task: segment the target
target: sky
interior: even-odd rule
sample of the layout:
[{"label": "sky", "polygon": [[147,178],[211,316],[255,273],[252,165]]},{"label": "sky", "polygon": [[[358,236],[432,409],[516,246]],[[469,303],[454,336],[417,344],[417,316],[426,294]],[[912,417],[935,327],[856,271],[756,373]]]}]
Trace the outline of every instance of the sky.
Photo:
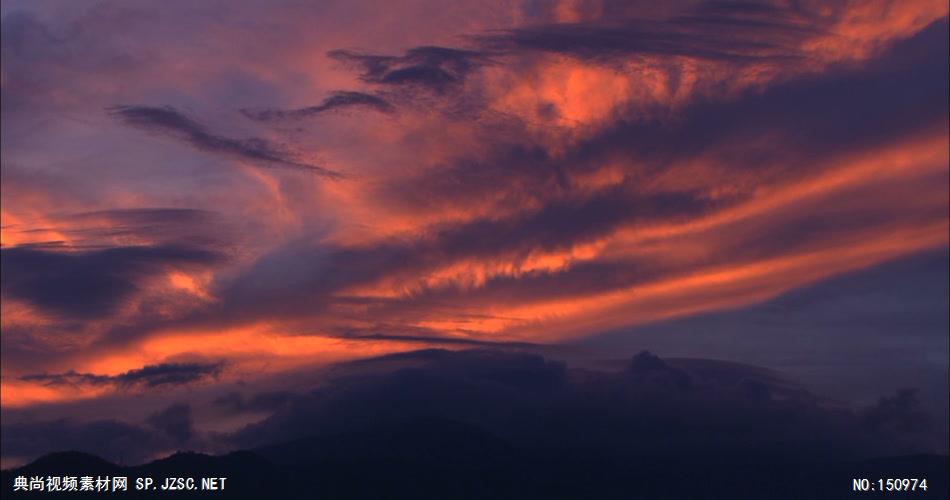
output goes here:
[{"label": "sky", "polygon": [[[627,2],[604,0],[434,2],[300,1],[107,1],[8,1],[2,5],[2,273],[0,401],[4,467],[39,455],[93,428],[119,460],[144,460],[183,445],[211,450],[275,440],[277,427],[317,411],[310,400],[284,405],[341,370],[412,359],[438,375],[451,366],[534,366],[527,353],[574,367],[620,368],[645,349],[675,364],[717,359],[772,370],[835,407],[883,410],[912,399],[939,423],[947,420],[948,239],[950,198],[948,119],[948,6],[945,1]],[[486,361],[464,349],[508,353]]]}]

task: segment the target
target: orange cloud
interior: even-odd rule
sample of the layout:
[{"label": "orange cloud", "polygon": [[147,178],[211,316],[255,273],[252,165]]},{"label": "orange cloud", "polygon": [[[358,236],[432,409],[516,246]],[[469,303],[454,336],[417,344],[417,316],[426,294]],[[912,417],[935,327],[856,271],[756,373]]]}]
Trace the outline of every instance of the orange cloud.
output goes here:
[{"label": "orange cloud", "polygon": [[[225,129],[232,145],[287,144],[307,158],[347,174],[336,183],[259,168],[252,158],[194,159],[191,150],[93,124],[59,137],[64,157],[81,155],[70,149],[92,137],[124,146],[170,170],[89,170],[94,188],[76,186],[63,168],[47,179],[27,174],[5,182],[0,239],[4,249],[59,242],[54,251],[81,253],[116,247],[202,245],[225,257],[203,265],[167,264],[155,272],[135,272],[114,287],[126,292],[102,317],[74,321],[5,289],[2,320],[4,341],[33,353],[50,350],[41,367],[113,375],[153,364],[189,358],[226,360],[225,377],[240,378],[415,348],[411,342],[346,340],[348,333],[385,327],[461,339],[559,341],[605,329],[755,303],[796,287],[915,252],[947,245],[947,141],[945,122],[881,128],[837,148],[796,144],[800,131],[783,128],[783,116],[761,118],[764,129],[717,135],[715,121],[701,121],[697,139],[663,132],[693,118],[687,111],[698,102],[729,103],[797,79],[819,81],[824,71],[853,69],[947,15],[947,2],[870,2],[805,6],[817,16],[811,29],[796,30],[805,20],[780,3],[784,28],[770,33],[751,17],[730,18],[740,36],[722,33],[723,48],[706,50],[699,41],[721,40],[693,24],[711,20],[698,11],[685,21],[673,7],[651,7],[648,18],[657,22],[640,34],[663,43],[613,47],[571,37],[627,27],[608,3],[569,0],[542,10],[560,25],[538,27],[542,35],[569,37],[566,49],[544,37],[498,49],[469,40],[482,65],[448,74],[439,63],[399,55],[419,43],[454,43],[448,27],[430,26],[393,45],[405,32],[379,20],[399,17],[388,10],[372,23],[386,33],[365,33],[370,48],[387,51],[369,62],[401,60],[392,77],[354,75],[326,57],[326,50],[350,46],[350,30],[338,28],[321,40],[310,33],[276,33],[261,45],[240,26],[218,26],[211,46],[173,51],[127,81],[151,83],[145,96],[190,91],[204,98],[259,92],[258,101],[300,107],[320,102],[333,90],[354,87],[392,103],[394,113],[321,115],[306,121],[265,125],[236,120],[239,102],[207,121],[208,130]],[[23,365],[3,372],[3,405],[20,406],[102,395],[105,387],[72,391],[21,380]],[[492,27],[509,27],[528,10],[508,7],[454,23],[473,33]],[[80,107],[87,94],[123,95],[115,81],[86,74],[79,94],[52,100]],[[608,191],[621,201],[670,195],[672,208],[604,203],[581,216],[574,213]],[[672,144],[653,144],[618,124],[641,124]],[[247,58],[243,51],[207,58],[236,40],[239,47],[273,57]],[[293,24],[297,10],[271,12],[269,22]],[[584,41],[608,55],[595,58],[572,48]],[[451,83],[434,90],[422,84],[433,75]],[[223,90],[215,86],[233,72],[243,77]],[[488,238],[495,227],[505,227],[508,241]],[[743,122],[748,108],[738,108],[730,122]],[[599,266],[608,271],[584,275],[584,268]]]}]

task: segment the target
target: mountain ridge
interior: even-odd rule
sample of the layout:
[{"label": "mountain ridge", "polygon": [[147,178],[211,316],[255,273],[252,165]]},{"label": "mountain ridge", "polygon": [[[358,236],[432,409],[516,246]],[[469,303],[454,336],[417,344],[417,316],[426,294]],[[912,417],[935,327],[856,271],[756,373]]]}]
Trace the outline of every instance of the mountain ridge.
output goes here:
[{"label": "mountain ridge", "polygon": [[[123,498],[575,498],[718,498],[724,497],[793,498],[839,498],[852,493],[852,479],[927,478],[929,490],[911,493],[916,498],[946,498],[948,457],[925,454],[870,458],[857,461],[802,461],[773,456],[738,455],[598,457],[575,453],[546,453],[543,448],[509,442],[473,425],[432,417],[424,417],[403,422],[356,431],[311,437],[218,455],[182,451],[136,467],[117,465],[90,454],[74,451],[51,453],[19,468],[2,471],[4,493],[14,498],[42,496],[37,493],[11,492],[15,477],[56,475],[127,476],[129,491],[118,493]],[[158,486],[171,477],[193,478],[198,489],[201,477],[226,477],[225,490],[193,491],[135,490],[136,479],[151,477]],[[68,492],[59,495],[83,496],[85,492]]]}]

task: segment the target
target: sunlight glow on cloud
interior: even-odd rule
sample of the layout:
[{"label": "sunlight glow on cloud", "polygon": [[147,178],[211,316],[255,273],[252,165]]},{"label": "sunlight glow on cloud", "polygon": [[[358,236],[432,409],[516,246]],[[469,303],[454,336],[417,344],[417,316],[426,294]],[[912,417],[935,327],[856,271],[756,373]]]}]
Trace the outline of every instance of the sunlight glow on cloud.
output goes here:
[{"label": "sunlight glow on cloud", "polygon": [[[948,244],[947,2],[672,3],[664,6],[573,0],[546,5],[481,3],[466,16],[439,15],[439,24],[401,13],[413,26],[352,32],[372,3],[329,2],[342,26],[312,29],[324,17],[318,8],[241,2],[221,19],[211,6],[195,6],[184,27],[150,8],[108,3],[55,20],[39,7],[4,14],[2,251],[3,255],[3,406],[22,406],[97,397],[129,387],[78,383],[75,391],[24,375],[73,373],[112,377],[154,365],[194,361],[222,363],[221,380],[251,379],[299,368],[418,348],[417,337],[446,342],[560,342],[607,329],[756,304],[796,287]],[[261,37],[246,37],[248,19],[259,20]],[[422,0],[406,7],[417,13],[433,10]],[[134,28],[144,30],[128,47],[123,41]],[[380,24],[397,12],[379,12]]]}]

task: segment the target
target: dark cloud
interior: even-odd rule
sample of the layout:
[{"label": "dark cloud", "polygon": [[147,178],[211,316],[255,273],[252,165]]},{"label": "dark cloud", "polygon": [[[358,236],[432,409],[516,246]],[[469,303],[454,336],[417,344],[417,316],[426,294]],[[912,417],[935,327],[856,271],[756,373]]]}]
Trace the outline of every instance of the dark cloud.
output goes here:
[{"label": "dark cloud", "polygon": [[268,141],[260,138],[237,139],[220,136],[209,131],[202,125],[184,115],[172,107],[126,106],[109,107],[109,113],[127,125],[153,132],[167,135],[186,142],[196,149],[215,154],[220,154],[259,164],[309,171],[330,178],[342,178],[341,174],[328,169],[298,160],[291,153]]},{"label": "dark cloud", "polygon": [[433,250],[446,255],[459,256],[487,255],[509,251],[558,250],[602,236],[624,223],[645,222],[652,220],[671,220],[703,214],[713,206],[712,202],[695,193],[682,192],[638,193],[625,184],[584,197],[570,197],[560,200],[551,200],[539,210],[506,218],[484,218],[445,228],[436,233],[432,244]]},{"label": "dark cloud", "polygon": [[46,452],[74,449],[128,462],[141,461],[152,454],[185,446],[239,448],[263,446],[315,436],[335,436],[395,426],[425,418],[472,425],[514,446],[537,453],[582,453],[592,460],[614,456],[683,457],[698,453],[715,456],[753,454],[794,459],[850,459],[881,455],[940,451],[929,430],[937,424],[922,411],[913,391],[902,391],[867,408],[856,411],[822,400],[771,371],[743,364],[701,359],[665,359],[643,351],[609,371],[577,368],[530,353],[493,349],[454,351],[428,349],[342,363],[325,373],[326,379],[312,392],[265,391],[252,394],[227,393],[211,401],[211,405],[224,413],[270,413],[274,414],[233,434],[204,435],[195,429],[190,405],[176,403],[147,416],[141,426],[108,421],[79,423],[67,420],[3,425],[5,457],[33,457]]},{"label": "dark cloud", "polygon": [[55,231],[69,236],[72,240],[71,247],[93,246],[105,239],[129,237],[147,238],[153,241],[161,241],[167,244],[190,245],[208,247],[224,245],[228,241],[227,225],[219,214],[213,211],[197,209],[156,207],[152,208],[118,209],[83,212],[63,215],[59,220],[63,223],[55,227],[34,227],[30,229],[9,228],[19,233]]},{"label": "dark cloud", "polygon": [[[785,293],[767,301],[736,310],[711,312],[603,332],[570,343],[584,352],[600,353],[604,356],[648,348],[664,356],[734,359],[757,359],[757,364],[779,368],[784,374],[827,397],[873,407],[882,394],[899,394],[902,387],[915,387],[921,407],[913,411],[931,415],[937,421],[947,421],[949,387],[944,353],[950,348],[947,332],[950,327],[947,309],[950,256],[944,248],[906,257],[857,272],[849,273]],[[932,441],[946,443],[948,428],[932,432]]]},{"label": "dark cloud", "polygon": [[895,395],[881,397],[877,404],[865,410],[864,415],[867,420],[874,428],[886,433],[896,432],[904,435],[912,433],[926,433],[929,426],[933,425],[928,415],[922,410],[916,389],[904,389],[898,391]]},{"label": "dark cloud", "polygon": [[355,107],[372,109],[384,113],[391,113],[394,109],[390,103],[380,96],[361,92],[349,91],[335,91],[319,105],[293,110],[258,110],[242,109],[241,113],[254,120],[261,121],[302,118],[313,116],[330,111]]},{"label": "dark cloud", "polygon": [[220,396],[212,401],[213,405],[229,413],[240,413],[273,412],[287,406],[298,394],[286,391],[273,391],[256,393],[250,396],[246,396],[236,391]]},{"label": "dark cloud", "polygon": [[131,370],[115,377],[120,384],[142,384],[152,387],[162,385],[178,385],[192,382],[209,377],[216,377],[222,369],[222,363],[203,364],[199,363],[163,363],[155,365],[148,365],[140,369]]},{"label": "dark cloud", "polygon": [[608,60],[640,54],[653,54],[663,56],[686,56],[696,58],[743,63],[759,62],[765,60],[789,60],[797,57],[791,44],[780,38],[765,41],[751,37],[756,26],[745,23],[731,23],[733,28],[729,36],[723,37],[720,26],[706,26],[702,23],[684,20],[659,22],[628,21],[618,25],[566,24],[511,30],[495,34],[478,35],[474,38],[485,48],[500,52],[536,51],[563,54],[591,60]]},{"label": "dark cloud", "polygon": [[38,381],[48,385],[77,385],[84,384],[99,385],[110,384],[122,387],[145,387],[174,386],[187,384],[218,376],[223,367],[223,363],[161,363],[127,371],[121,374],[112,376],[87,373],[79,373],[72,371],[55,374],[34,374],[22,376],[20,380]]},{"label": "dark cloud", "polygon": [[147,424],[169,436],[179,443],[184,443],[190,440],[196,434],[193,425],[190,406],[186,404],[174,404],[149,416],[146,420]]},{"label": "dark cloud", "polygon": [[153,246],[116,247],[98,250],[78,251],[57,251],[46,248],[14,247],[0,249],[0,257],[4,271],[1,283],[3,295],[25,301],[56,314],[80,318],[92,318],[108,315],[123,304],[138,291],[141,281],[165,270],[170,266],[206,266],[223,261],[223,255],[210,250],[183,246]]},{"label": "dark cloud", "polygon": [[842,14],[842,8],[832,8],[821,11],[798,4],[783,5],[774,3],[724,2],[698,2],[672,16],[644,17],[643,13],[651,11],[635,1],[598,4],[599,15],[587,15],[579,22],[549,24],[490,32],[470,37],[481,49],[502,53],[544,52],[560,54],[602,62],[641,55],[680,56],[739,64],[765,62],[791,62],[796,59],[804,59],[800,47],[810,37],[829,34],[829,30]]},{"label": "dark cloud", "polygon": [[765,371],[734,364],[711,362],[669,362],[647,352],[636,355],[619,373],[572,368],[537,355],[494,350],[446,351],[433,349],[392,355],[348,364],[340,375],[259,424],[252,424],[233,437],[242,446],[268,443],[304,436],[349,431],[422,417],[444,418],[480,426],[509,441],[585,449],[595,455],[609,451],[648,452],[674,456],[692,452],[729,453],[750,451],[798,456],[853,457],[879,453],[931,451],[932,441],[911,438],[901,427],[879,425],[871,415],[881,415],[882,409],[865,414],[831,406]]},{"label": "dark cloud", "polygon": [[364,53],[343,49],[335,50],[328,53],[330,57],[348,64],[354,65],[361,70],[361,80],[370,83],[396,86],[403,85],[413,85],[441,92],[465,81],[468,75],[476,69],[490,62],[488,55],[483,52],[434,46],[420,46],[408,50],[401,56],[388,56]]}]

